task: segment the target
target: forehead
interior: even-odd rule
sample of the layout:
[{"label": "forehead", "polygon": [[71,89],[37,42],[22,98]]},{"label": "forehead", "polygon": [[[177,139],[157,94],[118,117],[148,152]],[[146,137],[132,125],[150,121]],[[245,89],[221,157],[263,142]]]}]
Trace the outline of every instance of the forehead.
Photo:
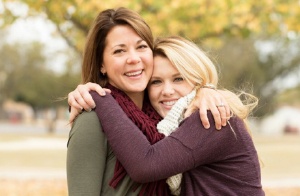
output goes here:
[{"label": "forehead", "polygon": [[141,38],[136,32],[133,28],[127,25],[117,25],[111,29],[107,35],[106,39],[106,43],[109,44],[120,44],[123,42],[136,42],[140,40],[141,40]]},{"label": "forehead", "polygon": [[155,60],[156,64],[161,65],[166,65],[164,64],[171,65],[173,66],[171,62],[167,57],[159,55],[155,55],[154,58],[154,62]]},{"label": "forehead", "polygon": [[165,72],[163,73],[167,74],[171,72],[178,72],[178,70],[176,68],[171,62],[168,58],[160,55],[156,55],[155,57],[154,55],[154,71],[157,72]]}]

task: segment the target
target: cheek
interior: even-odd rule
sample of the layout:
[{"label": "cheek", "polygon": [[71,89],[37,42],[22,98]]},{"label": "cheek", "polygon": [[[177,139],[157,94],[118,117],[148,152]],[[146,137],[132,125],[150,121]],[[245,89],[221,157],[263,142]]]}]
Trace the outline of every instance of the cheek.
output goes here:
[{"label": "cheek", "polygon": [[144,56],[144,61],[149,71],[150,70],[152,74],[153,69],[153,66],[154,64],[152,52],[150,52],[145,55]]},{"label": "cheek", "polygon": [[152,87],[148,87],[148,95],[151,102],[154,100],[154,93],[155,95],[154,90]]},{"label": "cheek", "polygon": [[150,76],[152,76],[153,72],[153,67],[154,69],[153,62],[151,59],[150,62],[149,60],[146,66],[147,71]]},{"label": "cheek", "polygon": [[180,97],[182,97],[187,95],[193,90],[193,86],[192,88],[189,84],[185,85],[182,85],[177,87],[176,90]]},{"label": "cheek", "polygon": [[106,66],[107,74],[108,74],[112,77],[119,77],[119,74],[122,74],[124,71],[124,66],[121,64],[117,62],[113,62],[115,63],[109,64],[110,65]]},{"label": "cheek", "polygon": [[148,88],[148,93],[151,104],[155,109],[155,110],[157,109],[159,94],[159,90],[157,88],[149,87]]},{"label": "cheek", "polygon": [[186,86],[185,89],[185,95],[189,94],[189,93],[194,89],[189,87],[191,86]]}]

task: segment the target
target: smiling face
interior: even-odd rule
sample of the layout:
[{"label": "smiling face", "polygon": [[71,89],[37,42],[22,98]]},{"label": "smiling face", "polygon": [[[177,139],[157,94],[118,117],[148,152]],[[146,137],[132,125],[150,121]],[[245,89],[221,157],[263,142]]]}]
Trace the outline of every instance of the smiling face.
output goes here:
[{"label": "smiling face", "polygon": [[103,63],[100,71],[104,74],[107,74],[108,80],[110,84],[123,91],[131,98],[137,93],[143,93],[151,76],[153,69],[153,54],[151,49],[145,41],[130,27],[126,25],[118,25],[113,28],[107,35],[105,47],[103,55]]},{"label": "smiling face", "polygon": [[154,67],[152,76],[148,85],[148,90],[150,101],[155,110],[163,117],[165,117],[177,100],[191,92],[195,86],[191,86],[186,80],[185,81],[179,72],[166,57],[158,56],[154,56]]}]

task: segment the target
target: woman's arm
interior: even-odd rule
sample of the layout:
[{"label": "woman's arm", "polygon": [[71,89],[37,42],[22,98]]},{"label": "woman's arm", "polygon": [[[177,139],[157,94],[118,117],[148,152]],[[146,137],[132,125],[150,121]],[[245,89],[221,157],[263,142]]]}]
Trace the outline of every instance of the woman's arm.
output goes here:
[{"label": "woman's arm", "polygon": [[[185,120],[178,130],[152,146],[142,133],[125,114],[116,102],[111,96],[100,97],[95,92],[91,92],[96,103],[96,112],[100,120],[109,142],[117,157],[125,168],[131,178],[139,183],[148,182],[166,178],[175,174],[184,172],[202,164],[210,163],[219,158],[226,149],[228,139],[235,139],[233,135],[227,126],[221,132],[215,131],[214,127],[209,130],[205,129],[202,124],[197,113],[195,113]],[[212,122],[212,116],[209,121]]]},{"label": "woman's arm", "polygon": [[79,196],[84,195],[89,196],[100,195],[106,161],[107,148],[107,144],[104,133],[102,131],[99,121],[95,112],[85,112],[78,116],[79,117],[75,121],[69,136],[67,155],[67,173],[68,191],[70,196]]},{"label": "woman's arm", "polygon": [[[226,101],[223,95],[216,90],[208,88],[202,88],[198,92],[195,99],[190,106],[187,111],[186,115],[190,115],[192,113],[196,110],[198,110],[200,114],[200,118],[205,128],[210,128],[210,123],[207,117],[207,110],[211,111],[214,117],[214,121],[215,127],[219,130],[223,124],[224,127],[230,116],[230,110]],[[106,92],[110,93],[110,89],[101,88],[101,86],[95,83],[89,83],[83,84],[78,85],[76,89],[68,94],[68,103],[70,107],[70,113],[69,122],[72,123],[77,116],[83,111],[81,110],[90,111],[95,107],[95,103],[92,98],[89,92],[92,91],[96,91],[100,96],[105,96]],[[216,107],[223,102],[224,107]]]}]

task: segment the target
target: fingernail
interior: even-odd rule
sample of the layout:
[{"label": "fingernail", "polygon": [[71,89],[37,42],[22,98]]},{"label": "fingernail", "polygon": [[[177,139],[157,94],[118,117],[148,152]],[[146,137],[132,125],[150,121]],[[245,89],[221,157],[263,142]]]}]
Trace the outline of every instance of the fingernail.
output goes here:
[{"label": "fingernail", "polygon": [[100,95],[104,96],[105,94],[106,96],[105,90],[104,92],[100,92]]},{"label": "fingernail", "polygon": [[91,112],[91,108],[89,108],[87,112]]},{"label": "fingernail", "polygon": [[93,105],[92,109],[95,109],[96,107],[96,105]]},{"label": "fingernail", "polygon": [[211,127],[208,125],[203,126],[207,129]]},{"label": "fingernail", "polygon": [[218,125],[217,130],[220,130],[222,128],[219,126]]}]

